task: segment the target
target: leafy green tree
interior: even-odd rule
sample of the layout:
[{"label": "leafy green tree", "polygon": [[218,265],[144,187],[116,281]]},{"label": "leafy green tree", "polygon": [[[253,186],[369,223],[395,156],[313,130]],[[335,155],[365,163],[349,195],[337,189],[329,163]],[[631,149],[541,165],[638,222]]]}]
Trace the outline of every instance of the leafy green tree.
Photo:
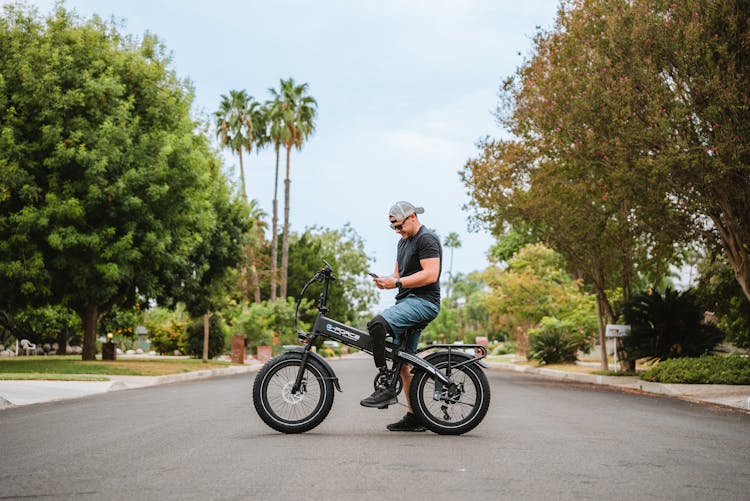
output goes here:
[{"label": "leafy green tree", "polygon": [[497,235],[497,240],[490,250],[490,255],[499,262],[507,262],[524,246],[528,244],[537,243],[537,239],[533,236],[534,232],[529,228],[518,229],[515,227],[508,227],[503,229],[501,234]]},{"label": "leafy green tree", "polygon": [[281,80],[279,92],[274,96],[272,114],[279,115],[281,124],[286,131],[278,137],[282,137],[286,151],[285,196],[284,219],[282,243],[281,279],[280,288],[280,298],[287,298],[289,248],[289,233],[290,189],[291,182],[290,173],[292,147],[300,150],[305,142],[311,137],[315,130],[315,120],[317,112],[317,103],[315,99],[307,94],[308,83],[297,84],[290,78],[286,80]]},{"label": "leafy green tree", "polygon": [[[213,358],[223,353],[225,348],[228,329],[221,315],[213,314],[208,320],[199,318],[193,319],[187,326],[185,332],[186,337],[184,346],[188,354],[197,357],[203,355],[204,360]],[[208,323],[208,337],[206,334],[206,323]],[[208,343],[206,346],[206,339],[208,339]]]},{"label": "leafy green tree", "polygon": [[339,314],[344,321],[363,326],[369,318],[369,311],[377,299],[376,291],[371,279],[367,273],[371,270],[372,259],[368,257],[365,249],[364,242],[358,233],[347,223],[340,229],[334,229],[315,227],[309,229],[321,240],[321,256],[330,256],[330,260],[326,258],[336,271],[336,280],[333,291],[341,296],[335,300],[341,302]]},{"label": "leafy green tree", "polygon": [[458,324],[457,320],[458,312],[456,308],[447,307],[441,309],[436,318],[429,323],[420,336],[420,342],[427,343],[452,343],[457,340],[462,340],[458,333]]},{"label": "leafy green tree", "polygon": [[[294,323],[294,316],[297,302],[291,297],[284,301],[278,299],[274,301],[267,300],[261,303],[252,305],[247,311],[240,314],[232,323],[232,332],[247,335],[251,349],[255,349],[259,346],[273,346],[275,352],[279,352],[283,345],[298,343]],[[309,308],[310,301],[305,301],[300,307],[302,312],[306,312]],[[299,328],[304,330],[309,327],[305,322],[301,322]]]},{"label": "leafy green tree", "polygon": [[727,341],[731,341],[740,348],[750,348],[750,304],[746,300],[745,296],[734,275],[734,271],[723,256],[713,256],[709,255],[698,263],[699,276],[696,291],[697,300],[704,310],[712,313],[718,322],[718,326],[727,334]]},{"label": "leafy green tree", "polygon": [[[365,318],[376,299],[374,286],[366,274],[370,267],[370,261],[364,250],[364,243],[359,235],[347,224],[340,230],[316,227],[311,228],[301,235],[293,234],[291,239],[289,261],[289,285],[296,294],[312,276],[316,271],[323,267],[323,258],[332,265],[335,271],[336,280],[331,284],[329,291],[329,314],[337,320],[363,326]],[[305,321],[313,320],[306,316]]]},{"label": "leafy green tree", "polygon": [[[643,126],[660,110],[644,96],[643,88],[652,88],[659,76],[643,68],[637,48],[641,45],[640,32],[631,28],[634,21],[628,2],[613,0],[583,0],[562,3],[554,30],[537,34],[533,57],[502,85],[497,118],[516,138],[512,140],[484,140],[480,156],[468,162],[463,179],[473,192],[475,214],[499,234],[508,226],[532,228],[536,237],[564,255],[573,274],[581,276],[596,293],[600,322],[600,343],[604,343],[604,324],[618,318],[607,291],[618,288],[626,299],[641,276],[648,276],[657,284],[675,259],[676,243],[692,238],[692,214],[682,209],[681,200],[670,196],[668,177],[658,171],[651,145],[659,135]],[[601,364],[606,368],[604,351]]]},{"label": "leafy green tree", "polygon": [[539,323],[546,316],[564,321],[574,317],[582,338],[590,338],[596,329],[596,316],[593,296],[581,292],[579,281],[574,281],[565,270],[565,260],[561,255],[540,244],[531,244],[522,248],[508,264],[507,268],[490,267],[484,273],[483,278],[492,289],[492,293],[487,297],[487,308],[497,323],[503,326],[512,340],[517,341],[519,352],[525,354],[528,346],[528,331]]},{"label": "leafy green tree", "polygon": [[115,306],[108,312],[100,316],[98,327],[98,333],[100,337],[107,337],[108,334],[112,334],[113,341],[118,344],[118,347],[124,350],[133,349],[136,334],[135,331],[139,321],[140,310],[137,305],[131,308],[122,308]]},{"label": "leafy green tree", "polygon": [[[203,316],[203,362],[207,361],[217,349],[223,349],[223,340],[220,348],[211,338],[211,328],[218,329],[219,324],[210,320],[214,312],[220,309],[228,303],[232,287],[236,280],[235,272],[236,266],[243,261],[248,235],[259,219],[243,201],[233,199],[225,179],[218,172],[214,171],[212,181],[215,187],[211,190],[214,215],[214,221],[204,238],[194,249],[190,259],[195,269],[182,283],[179,298],[186,306],[187,310],[194,319]],[[191,336],[190,346],[195,354],[194,341]],[[259,288],[256,281],[256,290],[259,295]],[[260,298],[256,296],[256,302],[260,302]]]},{"label": "leafy green tree", "polygon": [[505,340],[507,336],[503,329],[493,320],[487,307],[487,301],[490,294],[479,272],[474,272],[466,276],[460,273],[454,276],[452,295],[452,300],[444,299],[441,308],[441,316],[429,324],[422,334],[421,341],[426,343],[462,340],[467,343],[474,343],[477,336],[483,336],[491,340]]},{"label": "leafy green tree", "polygon": [[657,76],[654,85],[642,88],[642,97],[655,113],[646,115],[643,124],[647,132],[649,152],[655,159],[655,174],[669,181],[673,197],[686,208],[710,220],[709,231],[722,247],[746,298],[750,303],[750,91],[750,21],[748,0],[689,0],[678,2],[662,0],[639,0],[632,3],[629,28],[634,31],[633,49],[637,54],[644,72]]},{"label": "leafy green tree", "polygon": [[60,6],[46,20],[24,7],[5,6],[0,21],[0,214],[0,297],[5,310],[19,305],[61,304],[79,313],[84,328],[83,359],[94,359],[96,352],[96,327],[99,316],[117,304],[127,307],[135,302],[136,293],[167,304],[175,299],[181,282],[196,270],[189,259],[213,223],[208,178],[213,157],[204,136],[198,135],[190,113],[192,91],[171,71],[164,47],[150,34],[137,41],[119,34],[116,26],[95,18],[83,22]]},{"label": "leafy green tree", "polygon": [[80,318],[68,309],[59,305],[49,305],[42,307],[27,307],[15,310],[12,314],[0,311],[0,344],[8,345],[15,340],[28,339],[36,344],[47,342],[54,342],[58,344],[57,354],[64,355],[68,344],[80,344],[80,338],[77,334],[80,330]]}]

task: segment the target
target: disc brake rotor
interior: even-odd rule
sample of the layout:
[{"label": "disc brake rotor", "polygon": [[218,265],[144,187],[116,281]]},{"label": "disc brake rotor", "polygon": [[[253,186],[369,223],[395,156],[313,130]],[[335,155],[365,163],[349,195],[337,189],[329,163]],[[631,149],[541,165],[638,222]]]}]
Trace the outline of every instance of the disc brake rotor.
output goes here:
[{"label": "disc brake rotor", "polygon": [[296,404],[304,400],[305,396],[304,390],[305,384],[303,383],[298,393],[293,393],[292,388],[294,384],[291,380],[284,385],[282,389],[282,397],[285,402],[289,404]]}]

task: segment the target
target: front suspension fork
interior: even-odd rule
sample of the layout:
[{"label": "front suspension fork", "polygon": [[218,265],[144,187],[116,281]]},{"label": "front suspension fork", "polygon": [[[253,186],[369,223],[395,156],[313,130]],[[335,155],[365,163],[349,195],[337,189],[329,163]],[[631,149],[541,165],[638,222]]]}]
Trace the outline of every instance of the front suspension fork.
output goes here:
[{"label": "front suspension fork", "polygon": [[300,392],[301,387],[304,374],[306,367],[307,361],[310,356],[310,352],[314,341],[316,336],[314,334],[309,337],[304,349],[302,352],[302,358],[296,378],[292,388],[292,394],[296,394]]}]

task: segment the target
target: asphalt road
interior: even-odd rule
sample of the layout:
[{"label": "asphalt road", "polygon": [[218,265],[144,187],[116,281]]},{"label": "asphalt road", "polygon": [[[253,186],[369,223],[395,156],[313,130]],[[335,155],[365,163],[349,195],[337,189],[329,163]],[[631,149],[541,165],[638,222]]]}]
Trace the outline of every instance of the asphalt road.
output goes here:
[{"label": "asphalt road", "polygon": [[303,435],[282,435],[270,429],[256,416],[250,400],[253,374],[108,393],[80,399],[6,409],[0,413],[0,499],[44,498],[55,499],[455,499],[601,499],[620,500],[669,499],[750,500],[750,415],[673,399],[609,391],[600,387],[553,382],[517,373],[489,371],[493,401],[485,421],[471,433],[458,437],[387,432],[385,425],[400,418],[405,407],[377,410],[360,407],[358,401],[371,391],[373,371],[370,359],[332,361],[345,392],[336,394],[334,406],[325,423]]}]

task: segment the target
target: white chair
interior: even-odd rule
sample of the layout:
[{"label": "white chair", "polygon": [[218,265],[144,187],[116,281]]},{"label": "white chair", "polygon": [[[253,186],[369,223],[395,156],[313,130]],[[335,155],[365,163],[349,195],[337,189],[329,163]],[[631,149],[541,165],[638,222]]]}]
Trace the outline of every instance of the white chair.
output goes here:
[{"label": "white chair", "polygon": [[24,354],[29,355],[29,351],[30,351],[35,354],[36,352],[36,345],[32,343],[29,340],[25,339],[20,340],[21,348],[26,353]]}]

